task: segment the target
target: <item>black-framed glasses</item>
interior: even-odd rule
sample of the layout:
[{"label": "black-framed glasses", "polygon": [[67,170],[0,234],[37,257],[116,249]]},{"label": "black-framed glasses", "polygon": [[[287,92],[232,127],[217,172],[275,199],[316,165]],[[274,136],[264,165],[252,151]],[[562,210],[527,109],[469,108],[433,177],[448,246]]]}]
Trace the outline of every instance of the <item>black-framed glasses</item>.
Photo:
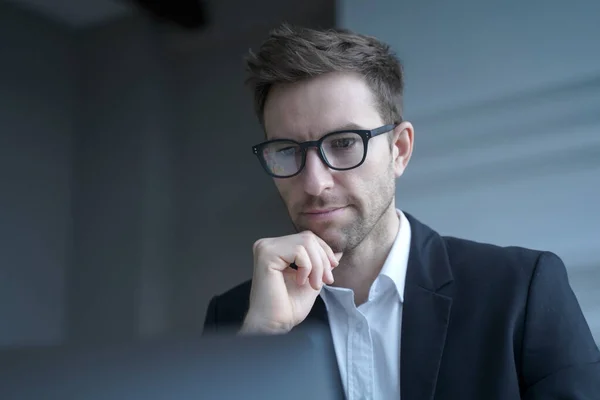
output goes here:
[{"label": "black-framed glasses", "polygon": [[253,146],[253,152],[258,158],[265,171],[270,175],[277,178],[289,178],[299,174],[303,169],[306,163],[306,155],[309,148],[316,147],[321,160],[331,169],[341,171],[357,168],[365,161],[367,153],[369,140],[374,137],[391,131],[401,123],[397,123],[385,125],[371,130],[345,130],[332,132],[315,141],[298,142],[290,139],[276,139],[263,142]]}]

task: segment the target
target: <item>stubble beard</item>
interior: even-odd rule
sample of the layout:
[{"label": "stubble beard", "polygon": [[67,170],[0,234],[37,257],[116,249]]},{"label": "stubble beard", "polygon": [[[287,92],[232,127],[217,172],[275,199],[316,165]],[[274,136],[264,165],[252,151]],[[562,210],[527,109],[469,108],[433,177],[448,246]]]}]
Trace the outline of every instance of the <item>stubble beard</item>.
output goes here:
[{"label": "stubble beard", "polygon": [[[349,228],[345,235],[346,241],[343,252],[347,254],[354,252],[366,239],[371,237],[376,238],[381,237],[385,228],[383,221],[385,215],[394,200],[393,181],[381,190],[382,196],[367,214],[361,218],[356,220]],[[390,189],[389,185],[393,186]]]},{"label": "stubble beard", "polygon": [[[373,203],[363,208],[356,207],[356,202],[351,203],[349,212],[356,213],[352,222],[343,226],[335,227],[330,225],[326,226],[322,229],[324,233],[322,238],[331,248],[336,253],[342,252],[346,254],[353,252],[367,238],[371,236],[375,238],[380,236],[384,233],[385,225],[382,220],[395,198],[395,178],[391,169],[390,170],[391,174],[387,176],[374,187],[370,193],[376,193],[381,196]],[[310,229],[291,218],[296,232],[301,232]],[[334,229],[336,232],[332,235],[327,234],[328,229]],[[318,235],[320,232],[312,232]]]}]

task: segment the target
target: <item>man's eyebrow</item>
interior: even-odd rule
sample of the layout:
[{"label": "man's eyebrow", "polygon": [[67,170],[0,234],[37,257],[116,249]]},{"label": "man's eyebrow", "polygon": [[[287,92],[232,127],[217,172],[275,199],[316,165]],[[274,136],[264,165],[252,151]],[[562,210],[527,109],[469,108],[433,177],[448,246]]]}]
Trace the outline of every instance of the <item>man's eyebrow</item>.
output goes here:
[{"label": "man's eyebrow", "polygon": [[[332,129],[322,132],[318,137],[322,137],[330,133],[335,132],[345,131],[360,130],[369,130],[364,127],[352,122],[348,122],[340,125]],[[282,135],[276,134],[271,137],[267,139],[265,134],[265,140],[276,140],[289,139],[293,135]]]},{"label": "man's eyebrow", "polygon": [[355,123],[350,122],[345,124],[344,124],[334,129],[329,131],[329,132],[333,132],[349,130],[365,130],[365,128]]}]

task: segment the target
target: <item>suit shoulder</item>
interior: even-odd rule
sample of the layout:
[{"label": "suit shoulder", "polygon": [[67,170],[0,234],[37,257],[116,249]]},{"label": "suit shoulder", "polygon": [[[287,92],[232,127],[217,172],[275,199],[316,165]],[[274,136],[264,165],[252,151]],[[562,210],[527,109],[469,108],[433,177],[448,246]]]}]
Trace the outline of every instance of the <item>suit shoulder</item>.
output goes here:
[{"label": "suit shoulder", "polygon": [[220,307],[228,306],[233,307],[238,307],[244,304],[249,304],[249,299],[251,287],[251,280],[247,280],[220,294],[216,296],[218,302]]},{"label": "suit shoulder", "polygon": [[489,279],[496,281],[514,280],[528,284],[541,257],[545,254],[557,259],[559,257],[549,252],[516,246],[502,246],[447,236],[443,238],[446,246],[454,277]]}]

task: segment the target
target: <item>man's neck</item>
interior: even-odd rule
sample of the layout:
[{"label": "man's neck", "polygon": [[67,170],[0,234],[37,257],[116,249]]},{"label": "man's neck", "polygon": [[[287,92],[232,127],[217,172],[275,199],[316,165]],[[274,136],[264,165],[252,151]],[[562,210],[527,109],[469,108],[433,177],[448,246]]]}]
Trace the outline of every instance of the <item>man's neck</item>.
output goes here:
[{"label": "man's neck", "polygon": [[391,206],[382,217],[378,224],[368,236],[353,250],[344,254],[339,267],[334,270],[335,286],[348,288],[354,291],[355,302],[356,306],[362,304],[367,301],[369,291],[374,281],[379,274],[386,260],[398,233],[399,225],[400,221],[395,207]]}]

